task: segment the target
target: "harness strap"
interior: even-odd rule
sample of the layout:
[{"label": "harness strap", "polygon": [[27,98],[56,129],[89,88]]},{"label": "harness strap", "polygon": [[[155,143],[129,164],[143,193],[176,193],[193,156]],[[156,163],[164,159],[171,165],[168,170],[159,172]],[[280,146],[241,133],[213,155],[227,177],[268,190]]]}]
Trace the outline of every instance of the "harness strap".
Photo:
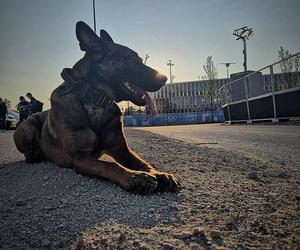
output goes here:
[{"label": "harness strap", "polygon": [[65,82],[62,84],[66,90],[61,93],[61,95],[65,95],[71,93],[71,92],[77,95],[81,98],[82,102],[85,103],[89,104],[95,108],[105,108],[109,106],[115,102],[109,98],[108,98],[104,91],[99,90],[94,87],[94,85],[86,81],[82,80],[76,80],[72,77],[70,73],[71,69],[66,68],[62,71],[61,75]]}]

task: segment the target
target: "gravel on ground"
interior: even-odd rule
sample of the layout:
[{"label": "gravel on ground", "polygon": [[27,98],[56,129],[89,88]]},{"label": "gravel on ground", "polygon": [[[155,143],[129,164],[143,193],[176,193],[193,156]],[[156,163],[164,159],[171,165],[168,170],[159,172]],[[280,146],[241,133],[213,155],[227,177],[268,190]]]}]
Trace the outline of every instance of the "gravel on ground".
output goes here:
[{"label": "gravel on ground", "polygon": [[170,172],[180,179],[183,189],[178,193],[165,193],[146,196],[134,195],[109,182],[77,175],[74,170],[60,168],[49,162],[32,165],[25,163],[21,154],[17,152],[12,139],[12,132],[0,133],[0,249],[172,249],[297,249],[300,244],[300,170],[298,165],[288,161],[268,161],[224,147],[209,147],[204,144],[190,143],[135,129],[125,129],[129,145],[144,158],[161,170]]}]

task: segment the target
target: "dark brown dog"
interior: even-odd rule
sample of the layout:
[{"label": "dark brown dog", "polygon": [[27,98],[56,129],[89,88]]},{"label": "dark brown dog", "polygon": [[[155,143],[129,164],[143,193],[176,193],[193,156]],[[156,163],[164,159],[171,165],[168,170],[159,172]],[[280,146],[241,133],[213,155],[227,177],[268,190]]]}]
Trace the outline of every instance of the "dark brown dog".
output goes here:
[{"label": "dark brown dog", "polygon": [[[177,191],[179,187],[179,182],[173,175],[158,171],[128,148],[122,129],[121,114],[120,110],[116,103],[127,99],[137,105],[146,105],[146,100],[149,96],[145,91],[156,91],[164,85],[167,78],[151,68],[143,64],[142,60],[133,50],[113,42],[109,34],[102,29],[99,38],[84,22],[78,22],[76,26],[76,34],[79,41],[81,50],[86,52],[83,58],[76,63],[71,69],[64,69],[62,75],[64,82],[51,93],[51,110],[33,115],[19,126],[15,132],[14,138],[17,149],[24,154],[27,162],[32,163],[48,160],[62,167],[75,168],[77,172],[86,175],[106,178],[118,184],[131,192],[142,194],[148,194],[160,191]],[[113,157],[116,163],[97,160],[105,153]]]}]

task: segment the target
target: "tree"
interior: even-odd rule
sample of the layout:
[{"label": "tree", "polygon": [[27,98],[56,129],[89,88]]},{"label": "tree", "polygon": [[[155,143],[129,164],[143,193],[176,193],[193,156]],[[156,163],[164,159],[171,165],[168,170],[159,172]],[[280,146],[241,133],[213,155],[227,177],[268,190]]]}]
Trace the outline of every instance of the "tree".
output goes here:
[{"label": "tree", "polygon": [[281,45],[278,51],[278,57],[281,62],[279,64],[281,71],[284,75],[284,79],[286,84],[288,88],[295,87],[298,79],[294,77],[298,75],[296,74],[293,74],[293,72],[298,72],[300,68],[300,59],[299,55],[292,57],[292,54],[286,49],[282,46]]},{"label": "tree", "polygon": [[213,122],[213,115],[214,105],[218,96],[218,87],[216,83],[216,79],[218,79],[218,71],[216,66],[214,62],[213,61],[212,56],[208,56],[204,65],[203,64],[203,68],[204,70],[206,75],[202,78],[206,79],[206,84],[205,82],[204,88],[203,95],[209,100],[211,113],[211,119]]}]

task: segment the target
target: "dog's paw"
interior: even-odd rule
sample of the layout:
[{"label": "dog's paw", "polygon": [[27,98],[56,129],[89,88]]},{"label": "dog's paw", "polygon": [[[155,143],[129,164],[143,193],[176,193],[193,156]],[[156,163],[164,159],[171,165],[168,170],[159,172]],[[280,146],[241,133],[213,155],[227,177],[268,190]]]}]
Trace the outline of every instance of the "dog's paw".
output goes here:
[{"label": "dog's paw", "polygon": [[26,163],[34,164],[35,163],[40,163],[42,161],[42,157],[40,153],[32,151],[30,152],[28,152],[24,153]]},{"label": "dog's paw", "polygon": [[157,191],[162,192],[177,192],[179,191],[181,187],[180,183],[176,177],[172,174],[167,173],[163,172],[156,171],[152,173],[156,178],[158,183],[158,186]]},{"label": "dog's paw", "polygon": [[139,171],[134,171],[136,172],[130,174],[124,186],[128,191],[137,194],[145,195],[153,193],[157,190],[158,186],[157,178],[153,175],[145,172]]}]

